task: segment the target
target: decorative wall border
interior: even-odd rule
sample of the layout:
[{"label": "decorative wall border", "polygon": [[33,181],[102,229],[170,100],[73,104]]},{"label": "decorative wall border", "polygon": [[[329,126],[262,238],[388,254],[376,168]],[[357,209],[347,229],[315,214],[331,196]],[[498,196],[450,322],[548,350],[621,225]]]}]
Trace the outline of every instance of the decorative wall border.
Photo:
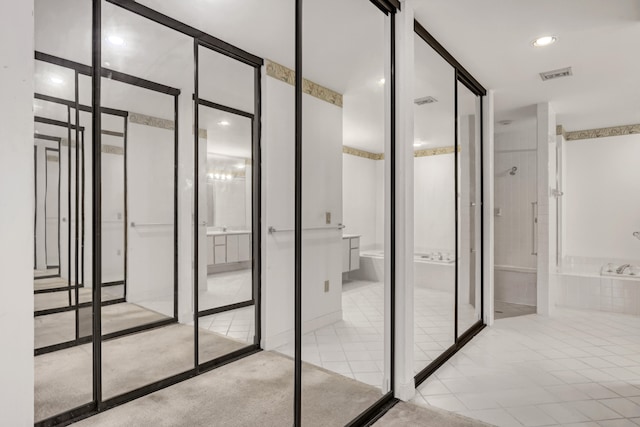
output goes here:
[{"label": "decorative wall border", "polygon": [[[175,130],[175,125],[173,120],[165,119],[143,114],[139,113],[130,112],[128,117],[130,122],[131,123],[154,127],[167,130]],[[200,128],[199,131],[199,138],[207,139],[207,130]]]},{"label": "decorative wall border", "polygon": [[130,112],[128,116],[129,118],[129,122],[131,123],[149,126],[169,130],[175,130],[174,120],[164,119],[143,114]]},{"label": "decorative wall border", "polygon": [[640,124],[628,125],[611,127],[590,129],[574,131],[565,131],[561,124],[557,126],[556,134],[564,136],[566,141],[601,138],[606,137],[620,136],[636,134],[640,134]]},{"label": "decorative wall border", "polygon": [[384,160],[384,153],[375,153],[355,148],[347,146],[343,146],[342,153],[372,160]]},{"label": "decorative wall border", "polygon": [[[113,145],[106,144],[102,144],[102,149],[101,151],[106,154],[124,155],[124,148]],[[60,143],[61,146],[65,146],[65,147],[69,146],[67,138],[61,138]],[[72,142],[71,147],[74,148],[76,147],[76,143],[72,139]]]},{"label": "decorative wall border", "polygon": [[[375,153],[347,146],[343,146],[343,154],[347,154],[372,160],[384,160],[384,153]],[[453,154],[455,150],[453,146],[448,146],[446,147],[437,147],[420,150],[416,150],[414,153],[415,158],[439,155],[449,154]],[[461,147],[458,147],[458,152],[461,152]]]},{"label": "decorative wall border", "polygon": [[102,144],[102,153],[109,154],[120,155],[124,155],[124,148],[122,147],[114,146],[112,145]]},{"label": "decorative wall border", "polygon": [[[448,154],[454,154],[455,150],[454,146],[447,146],[445,147],[439,147],[429,148],[421,150],[416,150],[414,153],[414,157],[423,157]],[[458,152],[461,152],[461,147],[458,147]]]},{"label": "decorative wall border", "polygon": [[[343,108],[343,95],[337,92],[318,84],[304,78],[302,92],[334,105]],[[295,85],[295,71],[275,62],[268,60],[265,60],[266,66],[266,72],[268,76],[284,82],[293,86]]]}]

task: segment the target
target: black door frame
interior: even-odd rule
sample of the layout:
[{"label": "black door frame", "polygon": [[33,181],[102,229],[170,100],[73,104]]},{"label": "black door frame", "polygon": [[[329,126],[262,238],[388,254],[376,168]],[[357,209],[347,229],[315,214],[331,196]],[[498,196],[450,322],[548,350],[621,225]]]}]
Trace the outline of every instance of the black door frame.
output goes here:
[{"label": "black door frame", "polygon": [[[90,305],[93,309],[93,332],[91,336],[82,338],[83,343],[91,342],[93,350],[93,396],[92,401],[44,420],[35,423],[36,426],[50,426],[79,420],[153,392],[260,351],[259,344],[260,319],[259,310],[256,310],[256,335],[254,344],[201,364],[197,360],[198,350],[196,346],[194,367],[186,371],[105,400],[102,397],[102,342],[127,334],[177,322],[178,273],[177,269],[178,237],[177,215],[178,211],[177,190],[174,202],[175,225],[174,230],[174,280],[175,284],[174,312],[175,318],[107,335],[101,335],[101,287],[101,235],[100,231],[101,217],[101,150],[93,149],[91,155],[92,177],[90,190],[93,194],[92,207],[92,220],[94,237],[92,241],[92,257],[93,299]],[[178,162],[178,98],[180,90],[102,67],[101,58],[101,18],[102,0],[92,0],[92,65],[88,66],[41,52],[34,53],[36,59],[73,69],[92,78],[92,102],[90,108],[65,100],[67,106],[92,113],[92,146],[101,147],[101,114],[112,110],[101,106],[101,76],[122,82],[174,96],[175,150],[175,189],[178,184],[177,168]],[[103,0],[135,14],[192,37],[195,42],[230,57],[255,67],[256,113],[261,110],[260,91],[262,59],[131,0]],[[253,258],[254,270],[260,271],[260,247],[254,243]],[[254,144],[254,161],[258,170],[260,159],[259,144]],[[254,296],[259,308],[260,290],[254,278]],[[260,233],[260,217],[254,217],[254,233]],[[261,194],[259,186],[254,193],[254,203],[260,201]],[[260,133],[260,120],[254,120],[254,132]],[[198,322],[197,309],[194,313],[194,325]],[[195,343],[198,336],[196,328]]]},{"label": "black door frame", "polygon": [[[261,154],[260,139],[260,135],[256,133],[256,118],[254,114],[250,113],[204,99],[198,97],[198,108],[203,107],[207,107],[212,109],[247,118],[251,120],[252,136],[251,147],[252,157],[251,161],[252,165],[252,226],[254,226],[256,216],[259,220],[261,209],[261,205],[256,209],[253,208],[256,197],[253,197],[253,192],[261,188],[260,160],[254,161],[253,156],[256,152]],[[204,317],[225,312],[256,305],[256,295],[260,290],[261,276],[260,271],[255,271],[252,267],[252,281],[251,298],[248,300],[240,301],[230,304],[201,310],[198,305],[198,317]],[[252,234],[251,243],[252,247],[251,251],[252,257],[257,249],[259,254],[261,230]],[[260,331],[256,329],[256,336],[254,339],[254,344],[259,344]],[[256,311],[256,318],[260,314]],[[256,241],[257,248],[253,246]]]},{"label": "black door frame", "polygon": [[486,326],[484,320],[484,253],[482,243],[479,247],[480,253],[480,319],[459,335],[458,328],[458,289],[459,285],[458,266],[459,245],[458,240],[458,227],[459,203],[457,194],[458,190],[459,149],[458,120],[458,81],[466,87],[475,95],[480,98],[480,127],[479,131],[480,171],[480,192],[479,196],[480,214],[480,242],[484,242],[484,203],[483,180],[484,175],[483,154],[484,141],[483,128],[483,102],[486,90],[447,50],[416,20],[414,20],[414,32],[429,46],[449,64],[454,68],[454,134],[455,138],[454,147],[454,173],[455,227],[455,283],[454,298],[455,302],[454,311],[454,343],[440,355],[414,376],[416,388],[422,383],[465,345]]},{"label": "black door frame", "polygon": [[[303,327],[302,314],[302,234],[303,228],[302,219],[303,195],[302,191],[303,145],[303,38],[303,0],[296,0],[295,5],[295,198],[294,202],[295,214],[294,236],[295,242],[294,299],[295,303],[294,322],[294,426],[300,427],[302,423],[302,331]],[[396,14],[400,9],[400,3],[395,0],[369,0],[389,18],[390,26],[390,121],[389,125],[391,146],[390,159],[391,164],[390,183],[390,209],[388,213],[390,220],[390,233],[387,237],[390,241],[390,296],[389,305],[384,308],[390,310],[390,378],[389,391],[368,408],[346,425],[350,427],[363,426],[371,424],[398,401],[394,396],[395,392],[395,319],[396,315],[395,298],[395,260],[396,256],[395,237],[395,181],[396,112],[395,95],[396,87],[395,64],[395,24]]]},{"label": "black door frame", "polygon": [[[60,264],[60,254],[58,251],[58,263],[56,267],[55,265],[49,266],[46,262],[48,258],[47,243],[47,224],[46,226],[47,210],[46,200],[48,193],[49,189],[48,174],[48,153],[53,152],[58,153],[58,160],[60,148],[55,148],[45,147],[45,189],[44,198],[45,236],[45,261],[47,269],[59,268]],[[57,185],[58,215],[60,210],[60,167],[58,167],[58,187]],[[59,222],[59,214],[58,217],[57,223],[58,237],[58,247],[59,245],[59,233],[60,229]],[[58,140],[58,145],[60,142]]]},{"label": "black door frame", "polygon": [[[261,72],[263,60],[256,57],[259,61],[252,61],[247,58],[241,59],[234,53],[226,51],[218,45],[202,39],[194,37],[194,117],[194,174],[193,178],[194,186],[194,240],[193,244],[194,254],[194,300],[195,312],[194,321],[195,337],[194,344],[195,348],[194,355],[196,370],[207,369],[216,366],[216,359],[201,362],[199,358],[199,318],[210,315],[238,309],[243,307],[254,306],[254,315],[255,333],[253,343],[233,353],[242,354],[251,354],[260,350],[261,332],[261,235],[262,231],[261,220],[261,185],[262,181],[261,172]],[[252,249],[252,300],[245,301],[201,311],[199,305],[199,260],[200,222],[199,215],[200,197],[199,178],[200,174],[199,135],[199,110],[201,106],[224,111],[252,119],[252,125]],[[205,48],[241,62],[254,68],[254,110],[253,114],[203,99],[199,98],[199,47]]]},{"label": "black door frame", "polygon": [[[259,351],[260,315],[260,289],[254,278],[254,298],[256,302],[256,341],[252,345],[202,364],[198,361],[198,350],[197,273],[194,277],[194,297],[196,301],[194,317],[196,346],[194,368],[106,400],[102,399],[102,342],[108,338],[101,334],[101,236],[99,229],[101,222],[101,150],[93,149],[91,155],[92,171],[91,190],[93,194],[92,207],[92,220],[94,236],[92,243],[92,275],[94,284],[92,306],[94,314],[93,321],[93,333],[90,339],[93,346],[93,401],[40,422],[36,426],[54,425],[82,419],[148,394],[249,355]],[[131,0],[92,0],[92,65],[88,66],[37,52],[36,59],[50,59],[53,64],[66,63],[80,73],[92,77],[92,103],[89,110],[92,114],[92,143],[95,148],[101,145],[101,77],[107,77],[129,83],[131,79],[140,81],[140,86],[149,89],[162,91],[162,85],[103,68],[101,59],[102,37],[101,9],[104,1],[193,38],[194,42],[195,104],[199,105],[197,83],[198,79],[197,54],[198,46],[203,46],[255,67],[256,115],[261,109],[260,91],[262,59],[203,32]],[[369,0],[391,19],[391,124],[391,205],[389,214],[392,225],[389,238],[391,242],[391,299],[391,378],[390,391],[351,422],[349,426],[367,425],[397,401],[393,396],[395,385],[394,366],[395,330],[395,208],[393,203],[395,196],[395,16],[401,5],[397,0]],[[295,425],[300,426],[301,404],[301,257],[301,191],[302,67],[302,0],[296,0],[296,186],[296,220],[296,300],[295,327],[296,337],[294,417]],[[253,268],[259,272],[261,259],[259,242],[260,218],[254,216],[253,233],[258,233],[253,245]],[[198,178],[198,133],[194,131],[195,139],[194,177]],[[196,231],[194,247],[194,267],[197,272],[198,256],[198,235]],[[177,117],[178,93],[164,92],[175,96],[175,109],[176,147],[178,122]],[[253,161],[260,165],[259,144],[254,144]],[[261,195],[260,186],[254,190],[254,207],[259,205]],[[198,198],[195,197],[194,230],[198,228]],[[261,120],[254,120],[254,134],[261,135]],[[194,179],[194,191],[198,195],[198,179]],[[194,128],[198,129],[197,113]]]}]

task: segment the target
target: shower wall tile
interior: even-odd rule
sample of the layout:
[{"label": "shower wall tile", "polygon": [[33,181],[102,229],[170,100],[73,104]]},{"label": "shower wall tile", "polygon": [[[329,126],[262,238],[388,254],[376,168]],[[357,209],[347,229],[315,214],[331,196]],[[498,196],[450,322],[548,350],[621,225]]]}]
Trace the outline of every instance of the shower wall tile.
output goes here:
[{"label": "shower wall tile", "polygon": [[[495,217],[495,264],[499,266],[510,266],[530,268],[536,268],[536,257],[531,254],[533,248],[532,231],[533,224],[532,203],[537,200],[536,187],[536,128],[531,126],[520,130],[496,134],[495,171],[495,207],[502,213]],[[510,171],[514,166],[518,168],[515,175],[511,175]]]}]

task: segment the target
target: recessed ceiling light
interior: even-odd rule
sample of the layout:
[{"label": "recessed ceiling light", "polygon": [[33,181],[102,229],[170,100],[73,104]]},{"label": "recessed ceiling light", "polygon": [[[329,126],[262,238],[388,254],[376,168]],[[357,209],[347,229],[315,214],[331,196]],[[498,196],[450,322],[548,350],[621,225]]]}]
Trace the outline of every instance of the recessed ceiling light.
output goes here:
[{"label": "recessed ceiling light", "polygon": [[219,122],[218,121],[218,125],[223,126],[229,126],[230,124],[227,120],[223,120]]},{"label": "recessed ceiling light", "polygon": [[107,40],[112,44],[117,46],[121,46],[125,43],[123,38],[119,37],[120,36],[110,35],[112,36],[108,36]]},{"label": "recessed ceiling light", "polygon": [[226,177],[227,180],[231,180],[232,179],[232,175],[231,174],[227,174]]},{"label": "recessed ceiling light", "polygon": [[556,42],[557,41],[557,37],[553,36],[544,36],[538,38],[532,42],[533,46],[538,47],[542,47],[550,45]]},{"label": "recessed ceiling light", "polygon": [[110,66],[111,65],[110,62],[106,61],[104,63],[105,66]]},{"label": "recessed ceiling light", "polygon": [[424,143],[421,141],[417,141],[413,143],[413,146],[416,147],[421,147]]},{"label": "recessed ceiling light", "polygon": [[385,78],[382,78],[378,80],[378,85],[382,86],[384,85],[386,81]]},{"label": "recessed ceiling light", "polygon": [[55,76],[51,76],[53,77],[50,77],[50,81],[55,84],[59,85],[64,83],[64,80],[59,77]]}]

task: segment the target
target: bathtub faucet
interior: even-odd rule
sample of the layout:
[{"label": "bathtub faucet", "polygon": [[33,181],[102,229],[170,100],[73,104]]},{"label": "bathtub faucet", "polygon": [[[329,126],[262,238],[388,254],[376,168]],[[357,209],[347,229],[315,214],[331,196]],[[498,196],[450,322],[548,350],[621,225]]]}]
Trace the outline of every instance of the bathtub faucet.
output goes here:
[{"label": "bathtub faucet", "polygon": [[616,269],[616,273],[619,274],[624,274],[624,271],[632,266],[629,265],[631,264],[623,264],[623,265]]}]

